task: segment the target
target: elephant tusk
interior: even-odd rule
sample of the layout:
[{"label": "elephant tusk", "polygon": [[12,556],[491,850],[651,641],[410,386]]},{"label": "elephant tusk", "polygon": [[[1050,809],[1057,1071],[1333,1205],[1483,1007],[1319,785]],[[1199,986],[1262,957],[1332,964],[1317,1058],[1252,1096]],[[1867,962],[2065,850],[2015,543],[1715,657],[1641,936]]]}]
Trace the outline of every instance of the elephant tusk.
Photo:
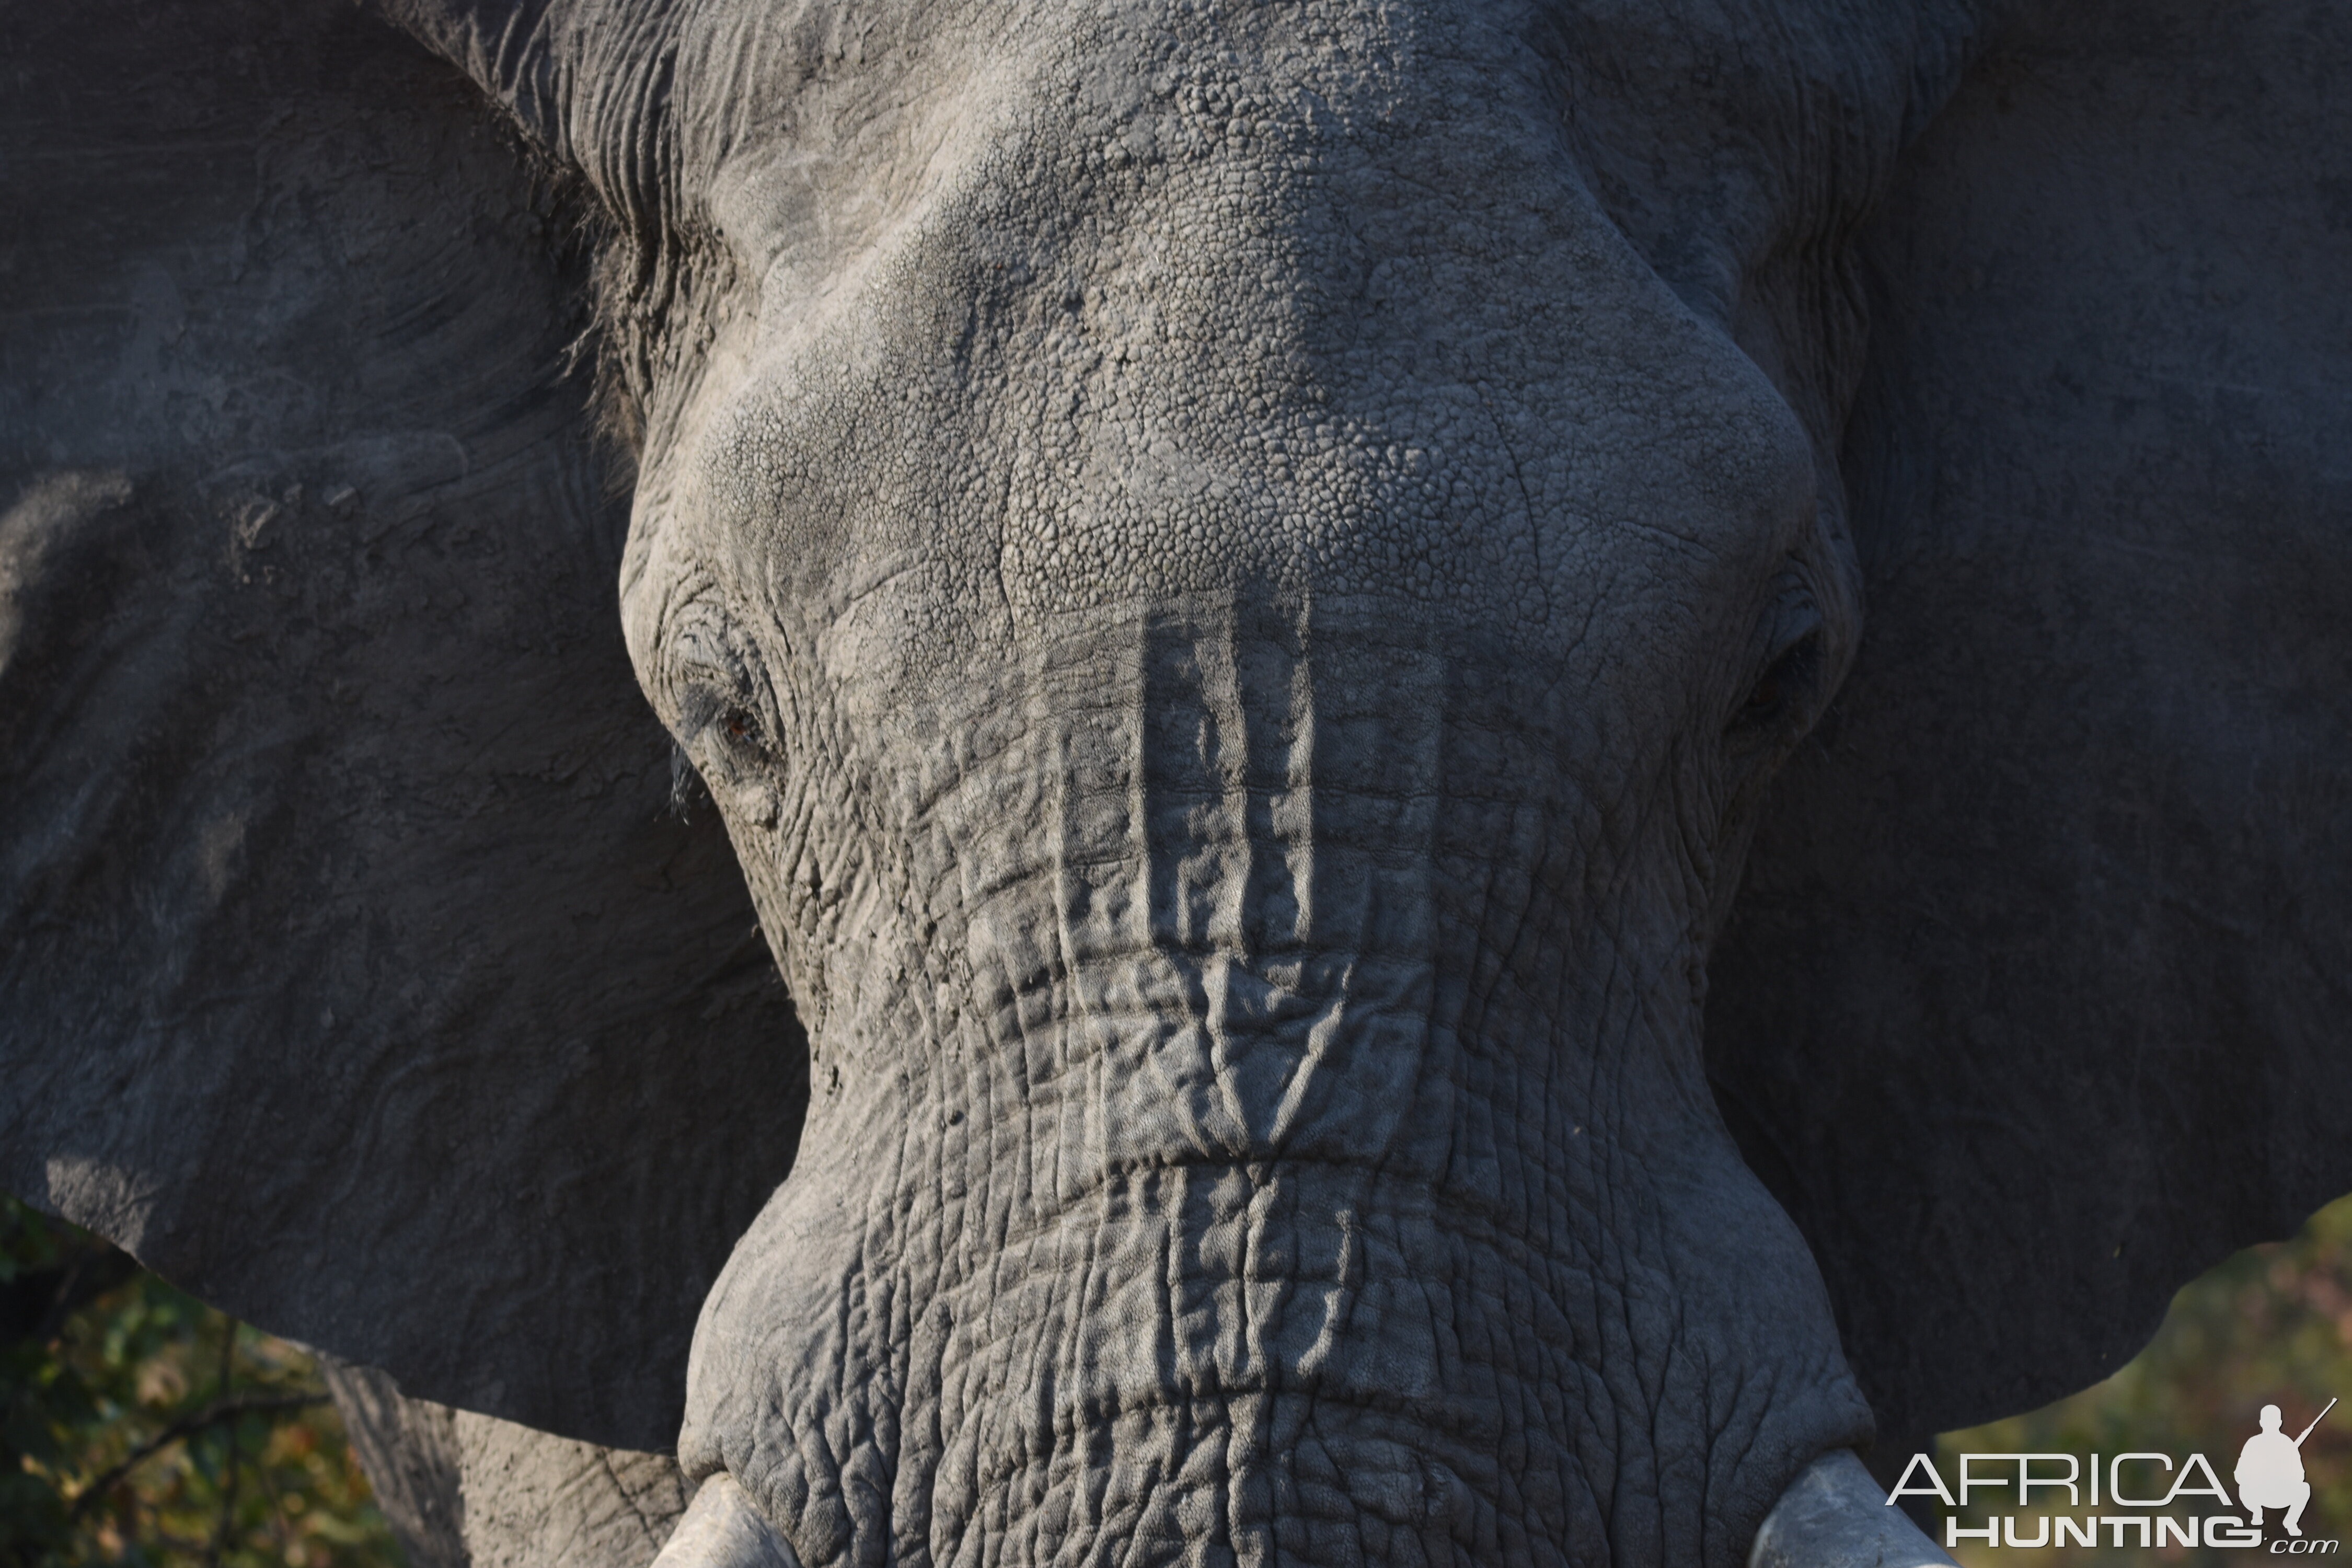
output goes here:
[{"label": "elephant tusk", "polygon": [[1746,1568],[1925,1568],[1928,1565],[1951,1565],[1955,1561],[1933,1544],[1900,1509],[1890,1505],[1857,1457],[1849,1449],[1838,1449],[1817,1458],[1784,1491],[1759,1530]]},{"label": "elephant tusk", "polygon": [[721,1470],[704,1481],[651,1568],[802,1568],[793,1549],[761,1513],[732,1475]]}]

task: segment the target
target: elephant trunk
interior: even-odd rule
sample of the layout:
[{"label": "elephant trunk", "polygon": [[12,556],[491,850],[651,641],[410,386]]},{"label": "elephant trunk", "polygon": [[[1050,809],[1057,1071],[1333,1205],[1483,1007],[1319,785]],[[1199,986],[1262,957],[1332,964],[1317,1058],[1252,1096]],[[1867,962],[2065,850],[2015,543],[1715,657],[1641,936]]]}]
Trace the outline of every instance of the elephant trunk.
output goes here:
[{"label": "elephant trunk", "polygon": [[1575,720],[1543,678],[1475,649],[1402,642],[1332,607],[1250,614],[1228,605],[1089,634],[1085,658],[1044,657],[993,684],[992,711],[937,714],[952,769],[861,780],[852,791],[895,858],[794,847],[761,900],[803,917],[780,943],[813,1026],[820,1088],[797,1167],[714,1288],[697,1340],[681,1457],[692,1474],[729,1470],[806,1563],[1192,1562],[1208,1543],[1251,1563],[1739,1563],[1780,1488],[1820,1452],[1868,1436],[1810,1255],[1726,1137],[1699,1070],[1688,883],[1630,813],[1506,713]]},{"label": "elephant trunk", "polygon": [[[1946,1568],[1954,1561],[1921,1534],[1901,1511],[1888,1508],[1853,1451],[1839,1448],[1817,1459],[1789,1487],[1758,1531],[1746,1568]],[[802,1568],[786,1538],[767,1522],[731,1476],[720,1472],[703,1484],[653,1568]]]}]

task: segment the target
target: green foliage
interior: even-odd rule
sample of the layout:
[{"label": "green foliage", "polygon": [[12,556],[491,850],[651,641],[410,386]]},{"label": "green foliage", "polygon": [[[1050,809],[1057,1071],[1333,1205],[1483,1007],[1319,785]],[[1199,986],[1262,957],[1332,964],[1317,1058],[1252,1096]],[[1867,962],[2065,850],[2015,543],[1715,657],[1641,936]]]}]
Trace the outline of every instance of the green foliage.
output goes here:
[{"label": "green foliage", "polygon": [[[2141,1354],[2106,1381],[2040,1411],[1941,1437],[1936,1462],[1948,1483],[1957,1486],[1960,1453],[2105,1454],[2159,1450],[2185,1463],[2189,1453],[2202,1452],[2234,1500],[2233,1471],[2242,1444],[2256,1431],[2263,1405],[2279,1405],[2288,1436],[2300,1432],[2338,1394],[2348,1396],[2311,1432],[2301,1451],[2313,1494],[2303,1521],[2305,1535],[2315,1540],[2352,1535],[2352,1197],[2320,1211],[2292,1241],[2242,1251],[2181,1290],[2159,1331]],[[2141,1549],[2131,1537],[2119,1548],[2103,1530],[2098,1547],[2032,1550],[1961,1542],[1952,1553],[1968,1568],[2038,1568],[2042,1563],[2084,1568],[2153,1561],[2207,1565],[2257,1554],[2260,1549]],[[2000,1502],[1979,1491],[1960,1519],[1974,1527],[1990,1516],[2016,1515],[2020,1535],[2031,1540],[2040,1512],[2090,1513],[2089,1508],[2018,1510],[2013,1490]],[[2224,1512],[2218,1501],[2203,1498],[2177,1504],[2176,1514]],[[2280,1537],[2274,1511],[2266,1514],[2266,1541]]]},{"label": "green foliage", "polygon": [[399,1552],[345,1444],[340,1419],[307,1352],[232,1321],[143,1270],[101,1240],[0,1196],[0,1563],[42,1568],[102,1563],[157,1568],[203,1563],[209,1568],[362,1568],[399,1563]]}]

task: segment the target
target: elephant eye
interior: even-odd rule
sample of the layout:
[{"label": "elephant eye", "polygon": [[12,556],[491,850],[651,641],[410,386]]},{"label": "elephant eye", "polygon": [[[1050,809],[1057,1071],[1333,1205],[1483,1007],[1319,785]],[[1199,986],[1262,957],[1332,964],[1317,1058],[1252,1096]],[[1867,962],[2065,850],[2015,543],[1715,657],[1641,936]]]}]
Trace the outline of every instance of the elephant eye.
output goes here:
[{"label": "elephant eye", "polygon": [[697,737],[730,749],[760,747],[766,732],[756,705],[732,679],[721,688],[717,680],[690,686],[679,703],[678,733],[690,742]]},{"label": "elephant eye", "polygon": [[1734,729],[1750,729],[1772,722],[1807,695],[1818,668],[1820,637],[1818,632],[1808,633],[1777,657],[1751,689],[1734,721]]},{"label": "elephant eye", "polygon": [[741,702],[729,700],[718,706],[708,722],[708,729],[724,739],[722,743],[740,748],[759,748],[764,737],[765,728],[752,707]]}]

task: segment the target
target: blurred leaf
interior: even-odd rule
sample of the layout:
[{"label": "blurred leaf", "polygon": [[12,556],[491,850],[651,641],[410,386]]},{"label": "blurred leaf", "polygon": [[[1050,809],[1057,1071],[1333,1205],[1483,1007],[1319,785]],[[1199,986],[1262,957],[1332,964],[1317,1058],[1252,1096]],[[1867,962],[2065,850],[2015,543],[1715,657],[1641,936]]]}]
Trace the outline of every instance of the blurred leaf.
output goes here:
[{"label": "blurred leaf", "polygon": [[340,1419],[306,1351],[230,1320],[147,1272],[103,1241],[8,1198],[0,1198],[0,1562],[47,1568],[101,1563],[174,1568],[216,1563],[225,1568],[383,1568],[402,1561],[345,1441]]}]

